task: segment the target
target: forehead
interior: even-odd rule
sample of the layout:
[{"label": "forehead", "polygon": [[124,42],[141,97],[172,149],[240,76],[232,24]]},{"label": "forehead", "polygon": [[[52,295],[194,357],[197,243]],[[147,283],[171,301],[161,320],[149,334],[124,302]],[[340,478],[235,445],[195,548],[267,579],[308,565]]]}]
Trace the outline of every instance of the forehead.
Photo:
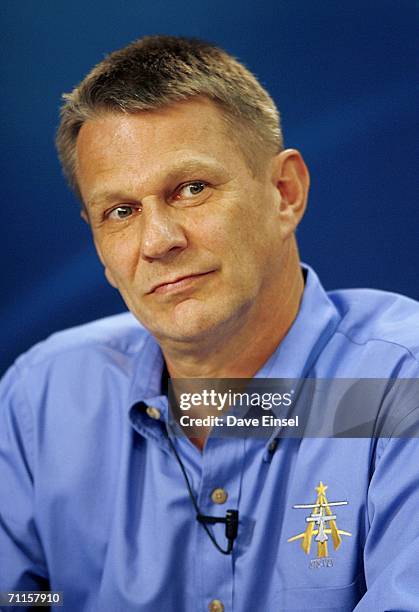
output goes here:
[{"label": "forehead", "polygon": [[180,151],[190,151],[199,154],[227,157],[237,154],[237,148],[220,109],[210,101],[202,98],[190,100],[160,109],[132,114],[118,113],[105,113],[84,123],[79,133],[76,144],[77,170],[84,170],[93,158],[96,168],[101,164],[108,165],[112,158],[119,157],[124,159],[124,164],[129,163],[130,157],[137,168],[140,161],[146,166],[154,160],[173,159],[174,155],[178,156]]},{"label": "forehead", "polygon": [[[233,137],[220,109],[209,100],[196,98],[161,109],[133,114],[123,113],[105,113],[86,122],[82,127],[77,138],[76,157],[76,175],[82,198],[86,204],[102,199],[103,193],[123,193],[128,197],[131,192],[144,195],[162,189],[167,181],[184,180],[193,178],[226,180],[230,177],[247,176],[251,171],[243,152]],[[210,176],[198,176],[203,173],[210,172]]]}]

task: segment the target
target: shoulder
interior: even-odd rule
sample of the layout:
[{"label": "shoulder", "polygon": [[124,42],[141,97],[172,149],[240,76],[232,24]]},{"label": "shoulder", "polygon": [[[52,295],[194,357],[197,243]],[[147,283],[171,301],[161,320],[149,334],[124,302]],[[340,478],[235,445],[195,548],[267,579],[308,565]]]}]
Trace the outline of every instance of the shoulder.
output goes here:
[{"label": "shoulder", "polygon": [[38,343],[18,358],[15,365],[18,370],[48,367],[53,363],[65,363],[72,364],[79,363],[87,358],[91,359],[95,357],[107,361],[117,361],[123,358],[129,358],[141,352],[150,336],[130,312],[120,314],[96,320],[92,322],[55,333],[43,341]]},{"label": "shoulder", "polygon": [[[34,415],[40,415],[49,411],[65,420],[65,414],[76,414],[93,413],[103,407],[104,402],[117,406],[127,403],[134,375],[144,376],[156,354],[156,344],[150,335],[130,313],[123,313],[55,333],[20,356],[7,372],[0,383],[0,405],[6,409],[9,405],[15,414],[21,414],[22,422],[29,423]],[[66,409],[57,411],[57,405]]]},{"label": "shoulder", "polygon": [[410,354],[415,360],[419,361],[419,302],[399,294],[369,289],[348,289],[329,292],[328,295],[341,317],[337,332],[343,334],[351,341],[358,344],[365,344],[371,342],[380,342],[394,345]]}]

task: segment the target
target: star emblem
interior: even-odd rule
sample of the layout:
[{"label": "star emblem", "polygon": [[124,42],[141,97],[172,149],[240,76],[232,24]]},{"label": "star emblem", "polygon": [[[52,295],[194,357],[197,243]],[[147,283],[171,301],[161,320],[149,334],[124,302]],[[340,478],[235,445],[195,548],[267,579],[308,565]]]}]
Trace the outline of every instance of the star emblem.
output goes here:
[{"label": "star emblem", "polygon": [[316,487],[315,488],[319,496],[322,495],[324,495],[328,487],[327,485],[324,485],[322,481],[320,481],[318,486]]}]

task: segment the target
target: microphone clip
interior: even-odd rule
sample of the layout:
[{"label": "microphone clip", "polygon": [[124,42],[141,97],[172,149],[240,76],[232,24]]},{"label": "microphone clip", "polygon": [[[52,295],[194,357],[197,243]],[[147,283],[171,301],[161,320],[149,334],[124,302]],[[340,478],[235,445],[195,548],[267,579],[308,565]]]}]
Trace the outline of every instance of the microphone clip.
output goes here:
[{"label": "microphone clip", "polygon": [[219,517],[209,516],[198,513],[196,516],[197,521],[203,524],[212,524],[221,523],[225,524],[225,536],[228,541],[228,548],[226,552],[229,553],[232,551],[234,541],[236,538],[238,533],[239,515],[239,510],[227,509],[225,517]]}]

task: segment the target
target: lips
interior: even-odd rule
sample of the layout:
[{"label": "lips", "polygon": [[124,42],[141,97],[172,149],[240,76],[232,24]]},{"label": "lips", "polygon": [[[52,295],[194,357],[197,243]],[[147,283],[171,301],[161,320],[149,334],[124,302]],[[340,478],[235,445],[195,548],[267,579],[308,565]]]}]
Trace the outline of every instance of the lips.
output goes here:
[{"label": "lips", "polygon": [[193,283],[194,281],[199,279],[212,273],[213,270],[201,273],[190,273],[186,275],[182,275],[178,276],[173,279],[163,281],[153,286],[149,293],[164,293],[177,290],[186,287],[189,283]]}]

